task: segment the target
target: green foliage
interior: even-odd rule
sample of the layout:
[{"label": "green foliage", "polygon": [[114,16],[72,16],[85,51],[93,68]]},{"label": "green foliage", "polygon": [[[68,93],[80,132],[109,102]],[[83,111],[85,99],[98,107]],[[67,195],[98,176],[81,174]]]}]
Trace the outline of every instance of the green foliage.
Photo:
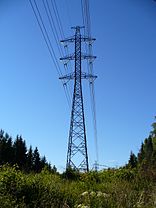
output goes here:
[{"label": "green foliage", "polygon": [[134,168],[133,171],[130,167],[130,169],[126,168],[120,168],[116,171],[114,176],[117,178],[118,178],[122,180],[129,181],[129,182],[133,180],[134,180],[134,179],[136,175],[136,171]]},{"label": "green foliage", "polygon": [[39,173],[42,168],[41,165],[41,161],[40,156],[38,150],[38,148],[36,147],[33,154],[33,161],[34,165],[33,163],[34,171],[38,173],[38,171]]},{"label": "green foliage", "polygon": [[152,138],[150,135],[149,138],[145,139],[144,143],[142,145],[139,153],[138,154],[138,170],[143,178],[146,178],[150,180],[155,180],[156,182],[156,150],[154,144],[155,138]]},{"label": "green foliage", "polygon": [[[5,199],[7,195],[8,204],[10,201],[14,206],[11,207],[42,207],[48,207],[50,203],[51,205],[52,203],[53,207],[57,206],[58,200],[62,201],[61,198],[61,194],[60,192],[60,197],[57,188],[53,189],[54,185],[53,183],[57,182],[57,177],[49,174],[49,176],[46,172],[42,172],[39,176],[39,174],[33,174],[27,175],[23,173],[16,167],[3,166],[1,169],[0,174],[0,194],[1,198]],[[5,205],[6,201],[5,200],[1,207],[6,207]]]},{"label": "green foliage", "polygon": [[44,208],[48,207],[57,208],[76,208],[80,207],[101,208],[103,207],[108,208],[113,208],[117,207],[124,208],[134,207],[139,208],[151,208],[155,206],[154,203],[156,202],[155,191],[156,191],[154,182],[145,181],[140,178],[135,170],[130,170],[130,177],[127,168],[105,170],[100,172],[92,172],[80,174],[78,179],[70,180],[65,179],[60,175],[49,172],[46,168],[41,171],[41,173],[35,174],[34,173],[26,174],[20,171],[17,166],[10,167],[10,166],[5,165],[0,168],[0,207],[4,208],[8,207],[33,208]]},{"label": "green foliage", "polygon": [[70,168],[66,169],[66,171],[62,174],[62,178],[70,180],[75,180],[79,179],[80,175],[79,171],[77,170],[71,169],[73,168]]},{"label": "green foliage", "polygon": [[28,173],[33,171],[34,172],[38,173],[39,172],[45,167],[46,167],[50,170],[48,171],[57,172],[56,167],[53,169],[49,163],[48,164],[45,157],[43,157],[41,159],[37,146],[33,152],[31,145],[28,151],[27,150],[26,144],[25,140],[23,140],[22,136],[17,136],[14,142],[13,143],[12,138],[6,133],[5,135],[4,131],[0,130],[0,165],[7,164],[7,163],[11,165],[17,164],[19,168],[20,169]]},{"label": "green foliage", "polygon": [[150,133],[149,137],[144,140],[144,141],[141,145],[141,147],[137,156],[137,158],[131,151],[129,162],[128,160],[128,165],[125,166],[130,169],[137,168],[138,172],[142,178],[143,179],[149,180],[156,181],[156,123],[155,121],[152,125],[152,130]]},{"label": "green foliage", "polygon": [[[156,137],[156,123],[155,121],[152,125],[152,129],[153,128],[151,132],[151,135],[153,138]],[[156,115],[155,118],[156,120]]]},{"label": "green foliage", "polygon": [[57,173],[56,167],[51,168],[51,164],[47,163],[45,156],[41,158],[37,148],[33,151],[32,146],[27,150],[26,144],[21,136],[17,136],[16,140],[13,142],[11,137],[2,130],[0,132],[0,207],[3,208],[66,208],[117,208],[152,208],[156,207],[156,127],[156,123],[153,123],[153,129],[149,136],[142,144],[137,157],[132,151],[127,165],[118,169],[112,168],[97,172],[98,171],[93,171],[86,173],[81,173],[75,170],[69,168],[62,174]]},{"label": "green foliage", "polygon": [[25,168],[25,166],[27,158],[27,150],[25,141],[23,141],[22,137],[17,136],[17,137],[13,145],[14,157],[14,164],[16,164],[23,169]]},{"label": "green foliage", "polygon": [[137,166],[138,160],[134,153],[132,152],[131,152],[129,161],[128,162],[128,167],[132,168],[136,168]]}]

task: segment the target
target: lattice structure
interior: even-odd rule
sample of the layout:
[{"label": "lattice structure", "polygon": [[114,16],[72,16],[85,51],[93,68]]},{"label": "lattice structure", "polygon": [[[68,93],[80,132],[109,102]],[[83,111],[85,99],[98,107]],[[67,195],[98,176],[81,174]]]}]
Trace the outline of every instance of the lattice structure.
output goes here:
[{"label": "lattice structure", "polygon": [[75,69],[73,73],[60,77],[59,79],[67,80],[68,81],[72,79],[73,81],[74,79],[74,88],[72,104],[71,119],[70,124],[69,139],[68,143],[67,160],[66,169],[70,168],[75,169],[81,171],[89,171],[88,156],[87,149],[87,145],[86,132],[85,123],[84,108],[83,104],[82,83],[82,79],[88,79],[92,81],[97,77],[93,75],[85,73],[81,71],[81,63],[82,59],[89,59],[87,60],[92,61],[97,57],[87,54],[83,54],[81,51],[81,43],[84,42],[88,42],[88,44],[92,44],[92,43],[95,39],[88,37],[81,36],[80,29],[83,27],[76,26],[71,29],[75,29],[75,36],[66,39],[61,41],[62,43],[66,44],[71,42],[75,43],[75,52],[71,55],[60,58],[60,60],[64,61],[65,63],[69,61],[70,60],[74,60],[75,62]]}]

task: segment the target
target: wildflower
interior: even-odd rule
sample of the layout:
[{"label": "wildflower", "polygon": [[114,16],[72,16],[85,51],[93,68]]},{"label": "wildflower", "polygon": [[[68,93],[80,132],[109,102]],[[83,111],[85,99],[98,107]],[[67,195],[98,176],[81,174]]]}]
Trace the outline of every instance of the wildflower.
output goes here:
[{"label": "wildflower", "polygon": [[110,195],[106,193],[102,193],[104,198],[106,198],[110,196]]},{"label": "wildflower", "polygon": [[88,195],[88,192],[86,191],[82,193],[81,196],[85,196]]},{"label": "wildflower", "polygon": [[91,193],[90,191],[90,196],[94,197],[95,195],[96,197],[96,194],[93,190]]},{"label": "wildflower", "polygon": [[69,208],[68,204],[65,202],[63,206],[63,208]]},{"label": "wildflower", "polygon": [[99,197],[103,196],[103,193],[100,191],[97,192],[97,197]]},{"label": "wildflower", "polygon": [[79,208],[89,208],[89,206],[86,206],[82,204],[80,204],[76,207]]}]

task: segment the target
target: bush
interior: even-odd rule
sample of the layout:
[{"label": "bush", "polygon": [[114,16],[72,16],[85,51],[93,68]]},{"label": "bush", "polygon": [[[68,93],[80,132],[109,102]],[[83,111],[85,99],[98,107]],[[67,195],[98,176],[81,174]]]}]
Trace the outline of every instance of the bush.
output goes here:
[{"label": "bush", "polygon": [[127,208],[133,207],[136,208],[152,208],[156,206],[155,187],[156,184],[151,181],[147,181],[142,179],[136,170],[126,169],[122,168],[118,169],[112,169],[99,172],[80,173],[72,172],[65,173],[61,175],[57,174],[53,174],[46,169],[44,169],[41,173],[35,174],[34,173],[28,174],[22,173],[16,166],[10,167],[6,165],[0,168],[0,207],[5,208],[19,207],[20,208],[73,208],[83,207],[98,208],[116,208],[114,207]]}]

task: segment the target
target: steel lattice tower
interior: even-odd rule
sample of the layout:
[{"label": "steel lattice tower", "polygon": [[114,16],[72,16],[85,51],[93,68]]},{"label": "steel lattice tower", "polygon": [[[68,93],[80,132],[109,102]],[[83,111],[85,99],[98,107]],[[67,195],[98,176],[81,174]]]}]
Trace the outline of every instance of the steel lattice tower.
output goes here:
[{"label": "steel lattice tower", "polygon": [[84,108],[83,104],[82,83],[82,79],[88,79],[93,81],[96,77],[95,75],[85,73],[81,71],[81,63],[82,59],[87,59],[91,62],[97,57],[81,53],[81,43],[84,42],[88,42],[88,44],[92,44],[92,43],[95,39],[88,37],[81,36],[80,29],[83,27],[76,26],[71,29],[75,29],[75,34],[73,37],[60,41],[66,45],[66,44],[72,42],[75,44],[75,52],[71,55],[60,58],[60,60],[67,62],[70,60],[74,60],[75,62],[75,69],[73,73],[65,75],[65,76],[59,78],[59,79],[63,79],[68,81],[72,79],[74,80],[74,88],[72,104],[71,119],[70,124],[69,139],[68,143],[67,160],[66,169],[70,168],[82,171],[86,171],[85,172],[89,170],[88,159],[87,147],[86,132],[85,123]]}]

